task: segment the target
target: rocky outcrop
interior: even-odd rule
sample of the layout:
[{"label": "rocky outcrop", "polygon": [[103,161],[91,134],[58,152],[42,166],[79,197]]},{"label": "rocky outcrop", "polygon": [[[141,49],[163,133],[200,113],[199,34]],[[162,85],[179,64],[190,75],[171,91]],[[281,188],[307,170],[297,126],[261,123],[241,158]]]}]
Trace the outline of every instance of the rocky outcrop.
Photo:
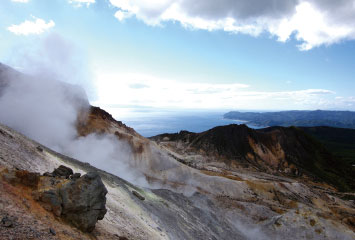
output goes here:
[{"label": "rocky outcrop", "polygon": [[6,170],[2,175],[4,180],[12,184],[18,184],[33,188],[32,194],[34,199],[40,203],[45,210],[52,212],[56,216],[62,218],[84,232],[92,232],[98,220],[102,220],[107,212],[106,206],[106,198],[107,190],[101,179],[100,175],[95,172],[90,172],[80,177],[80,174],[74,174],[70,168],[61,165],[51,173],[46,173],[42,176],[36,173],[20,170]]},{"label": "rocky outcrop", "polygon": [[91,106],[87,112],[87,109],[79,114],[77,124],[77,131],[80,136],[84,136],[88,135],[92,133],[107,133],[108,129],[112,128],[116,128],[115,131],[118,129],[124,133],[138,137],[141,137],[134,129],[127,126],[123,123],[113,118],[112,115],[107,112],[99,107]]},{"label": "rocky outcrop", "polygon": [[56,177],[60,177],[62,176],[66,178],[69,178],[70,175],[73,175],[73,170],[63,165],[60,165],[59,167],[52,172],[52,175]]},{"label": "rocky outcrop", "polygon": [[97,221],[103,219],[107,211],[105,207],[107,190],[102,182],[100,176],[94,172],[90,172],[85,175],[75,180],[70,181],[64,184],[60,187],[59,192],[62,202],[62,216],[68,221],[78,228],[84,231],[91,232],[94,228]]}]

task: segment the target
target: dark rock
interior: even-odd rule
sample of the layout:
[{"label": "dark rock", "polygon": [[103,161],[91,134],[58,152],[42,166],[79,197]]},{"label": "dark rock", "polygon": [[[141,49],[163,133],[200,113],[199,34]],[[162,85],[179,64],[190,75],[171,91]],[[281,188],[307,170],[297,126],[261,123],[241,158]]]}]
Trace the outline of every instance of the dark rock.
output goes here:
[{"label": "dark rock", "polygon": [[128,240],[128,238],[123,236],[119,236],[118,234],[114,234],[114,236],[120,240]]},{"label": "dark rock", "polygon": [[61,203],[62,205],[62,200],[59,194],[59,191],[54,189],[50,189],[41,193],[39,199],[41,201],[42,205],[46,210],[51,211],[57,216],[61,216],[62,208]]},{"label": "dark rock", "polygon": [[73,170],[72,169],[67,167],[63,165],[61,165],[51,173],[53,174],[53,175],[57,177],[62,177],[69,178],[69,176],[73,174]]},{"label": "dark rock", "polygon": [[9,228],[14,227],[13,220],[11,219],[7,216],[6,216],[2,218],[1,222],[3,226]]},{"label": "dark rock", "polygon": [[342,221],[347,224],[353,228],[355,227],[355,217],[354,216],[352,217],[348,217],[343,219]]},{"label": "dark rock", "polygon": [[43,152],[43,148],[41,146],[37,146],[36,148],[39,152]]},{"label": "dark rock", "polygon": [[34,190],[32,193],[34,199],[40,202],[43,208],[54,213],[56,216],[61,217],[76,227],[85,232],[90,232],[94,230],[96,222],[103,219],[107,211],[106,206],[105,208],[107,191],[99,175],[95,172],[90,172],[83,176],[79,173],[73,174],[72,170],[64,166],[60,166],[51,173],[45,173],[46,177],[41,177],[41,189]]},{"label": "dark rock", "polygon": [[145,197],[144,197],[140,194],[134,190],[132,192],[134,196],[135,196],[139,199],[143,201],[145,200]]},{"label": "dark rock", "polygon": [[20,179],[21,184],[32,188],[36,188],[38,184],[40,178],[40,174],[39,173],[35,173],[24,170],[18,170],[20,171],[16,171],[16,176],[19,180]]},{"label": "dark rock", "polygon": [[75,173],[69,177],[71,178],[69,179],[75,179],[73,180],[80,178],[81,176],[81,174],[79,173]]},{"label": "dark rock", "polygon": [[50,177],[54,177],[54,175],[52,173],[46,172],[42,175],[45,176]]},{"label": "dark rock", "polygon": [[54,237],[56,235],[56,231],[54,229],[50,228],[49,227],[49,231]]},{"label": "dark rock", "polygon": [[8,220],[9,221],[5,221],[3,224],[4,226],[9,228],[12,227],[13,227],[13,225],[12,221]]},{"label": "dark rock", "polygon": [[102,220],[107,211],[105,207],[107,190],[102,182],[101,177],[95,172],[90,172],[75,181],[70,181],[62,185],[59,191],[62,201],[62,215],[66,220],[70,222],[75,226],[85,232],[90,232],[94,230],[95,225],[98,220]]}]

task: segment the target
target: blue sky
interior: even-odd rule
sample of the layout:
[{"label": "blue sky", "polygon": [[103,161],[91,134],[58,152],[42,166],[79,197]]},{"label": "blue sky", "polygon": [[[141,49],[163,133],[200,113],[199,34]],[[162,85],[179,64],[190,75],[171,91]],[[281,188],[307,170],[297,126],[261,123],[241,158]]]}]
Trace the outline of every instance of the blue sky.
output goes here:
[{"label": "blue sky", "polygon": [[[59,63],[53,69],[70,80],[73,71],[77,74],[75,80],[87,88],[92,103],[103,107],[187,109],[244,109],[271,110],[296,109],[340,109],[355,110],[355,40],[355,1],[339,0],[335,6],[332,1],[304,0],[268,1],[224,0],[218,1],[206,0],[184,1],[168,0],[71,0],[2,0],[0,4],[0,61],[4,63],[25,71],[29,69],[29,63],[51,67],[51,63]],[[58,55],[64,62],[57,61]],[[68,59],[62,55],[70,55]]]}]

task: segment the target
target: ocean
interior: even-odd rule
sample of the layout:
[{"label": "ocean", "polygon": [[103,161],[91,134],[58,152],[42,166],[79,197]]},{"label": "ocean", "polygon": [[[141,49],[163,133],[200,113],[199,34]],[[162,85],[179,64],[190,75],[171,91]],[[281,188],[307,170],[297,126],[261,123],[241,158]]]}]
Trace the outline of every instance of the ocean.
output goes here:
[{"label": "ocean", "polygon": [[128,126],[133,128],[140,134],[145,137],[149,137],[165,133],[176,133],[185,130],[193,132],[202,132],[210,129],[214,127],[232,124],[245,124],[252,128],[261,128],[256,126],[250,125],[244,121],[225,119],[223,117],[224,112],[191,112],[193,111],[186,112],[164,111],[152,112],[148,111],[144,112],[140,112],[133,114],[123,115],[117,114],[112,110],[114,118],[121,121]]}]

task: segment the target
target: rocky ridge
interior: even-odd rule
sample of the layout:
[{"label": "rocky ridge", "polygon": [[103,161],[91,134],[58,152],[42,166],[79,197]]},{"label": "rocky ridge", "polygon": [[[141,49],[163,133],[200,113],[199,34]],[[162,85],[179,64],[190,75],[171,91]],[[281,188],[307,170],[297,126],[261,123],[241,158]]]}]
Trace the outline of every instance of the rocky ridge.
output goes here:
[{"label": "rocky ridge", "polygon": [[317,140],[299,128],[291,127],[287,128],[281,127],[273,127],[262,129],[252,129],[244,125],[231,124],[231,125],[217,127],[201,133],[195,133],[184,131],[174,134],[163,134],[150,138],[161,145],[185,157],[180,158],[181,162],[202,170],[208,166],[223,165],[225,169],[231,169],[246,168],[261,172],[266,172],[275,175],[294,177],[302,179],[309,179],[316,182],[323,182],[334,186],[344,191],[353,191],[355,188],[355,182],[352,177],[355,173],[354,169],[349,165],[337,158],[330,152]]}]

